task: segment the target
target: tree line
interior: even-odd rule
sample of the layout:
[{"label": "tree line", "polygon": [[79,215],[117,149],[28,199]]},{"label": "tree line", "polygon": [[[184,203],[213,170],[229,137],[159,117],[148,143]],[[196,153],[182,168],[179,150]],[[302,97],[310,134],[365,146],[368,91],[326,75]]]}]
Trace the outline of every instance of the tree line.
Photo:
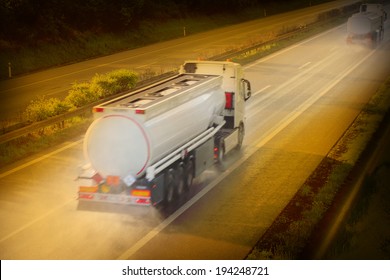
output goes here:
[{"label": "tree line", "polygon": [[95,33],[110,32],[119,32],[139,27],[143,22],[152,19],[157,22],[171,19],[184,18],[198,14],[207,15],[230,13],[235,13],[240,9],[254,7],[280,4],[292,2],[310,2],[299,0],[292,1],[284,0],[225,0],[221,1],[199,0],[82,0],[2,0],[0,4],[0,41],[27,43],[39,40],[49,40],[68,39],[76,36],[81,32],[91,32]]}]

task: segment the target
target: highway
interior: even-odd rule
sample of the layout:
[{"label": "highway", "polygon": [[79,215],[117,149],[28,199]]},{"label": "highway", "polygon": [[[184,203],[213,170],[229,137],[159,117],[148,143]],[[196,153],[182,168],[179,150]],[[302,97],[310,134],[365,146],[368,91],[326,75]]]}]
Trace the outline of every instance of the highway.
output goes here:
[{"label": "highway", "polygon": [[62,98],[67,95],[72,83],[90,80],[96,73],[103,73],[122,68],[130,68],[138,73],[149,72],[167,72],[177,68],[185,60],[214,56],[235,48],[249,45],[260,40],[268,39],[273,33],[293,27],[302,26],[314,22],[321,12],[328,11],[338,7],[356,2],[356,0],[339,0],[291,12],[259,19],[202,33],[191,35],[191,30],[187,30],[187,36],[182,38],[158,43],[148,46],[81,62],[34,73],[29,75],[17,77],[8,80],[0,81],[0,121],[16,117],[24,110],[31,100],[41,96]]},{"label": "highway", "polygon": [[[257,241],[311,173],[352,122],[373,93],[390,73],[390,36],[386,32],[384,42],[375,50],[345,44],[345,24],[333,29],[255,62],[245,67],[246,76],[252,83],[253,96],[247,103],[247,132],[242,151],[230,155],[223,168],[210,169],[197,179],[186,201],[170,209],[160,210],[150,207],[91,204],[79,204],[76,197],[78,183],[73,180],[78,174],[77,168],[84,163],[82,149],[82,137],[63,144],[49,152],[10,166],[0,172],[0,219],[2,223],[0,230],[0,259],[243,259]],[[390,28],[388,21],[385,29]]]}]

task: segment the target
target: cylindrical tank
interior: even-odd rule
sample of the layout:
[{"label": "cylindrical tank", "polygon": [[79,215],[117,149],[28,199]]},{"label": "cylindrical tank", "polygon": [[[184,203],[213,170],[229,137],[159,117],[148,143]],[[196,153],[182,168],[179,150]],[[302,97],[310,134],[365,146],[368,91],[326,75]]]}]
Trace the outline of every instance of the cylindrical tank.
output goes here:
[{"label": "cylindrical tank", "polygon": [[[109,176],[119,176],[123,178],[129,175],[140,177],[149,166],[185,143],[211,126],[215,115],[220,115],[224,107],[225,101],[224,91],[218,86],[199,93],[196,97],[144,122],[133,113],[129,114],[116,113],[106,114],[93,122],[87,131],[84,142],[84,153],[86,158],[97,172],[104,177]],[[171,99],[164,102],[172,102]]]},{"label": "cylindrical tank", "polygon": [[362,35],[369,34],[380,28],[381,21],[381,17],[379,15],[371,13],[358,13],[353,15],[348,19],[347,26],[348,33],[355,35]]}]

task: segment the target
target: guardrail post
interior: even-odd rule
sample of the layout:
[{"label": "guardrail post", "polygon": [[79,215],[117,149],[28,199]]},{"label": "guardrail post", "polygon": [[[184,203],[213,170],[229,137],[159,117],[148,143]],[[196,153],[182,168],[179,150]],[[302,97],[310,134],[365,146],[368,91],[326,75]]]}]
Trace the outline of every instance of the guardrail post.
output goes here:
[{"label": "guardrail post", "polygon": [[186,27],[184,25],[183,30],[183,34],[185,38],[186,35]]},{"label": "guardrail post", "polygon": [[266,17],[267,16],[266,9],[264,9],[264,17]]},{"label": "guardrail post", "polygon": [[12,71],[11,66],[11,62],[8,62],[8,70],[9,78],[12,78]]}]

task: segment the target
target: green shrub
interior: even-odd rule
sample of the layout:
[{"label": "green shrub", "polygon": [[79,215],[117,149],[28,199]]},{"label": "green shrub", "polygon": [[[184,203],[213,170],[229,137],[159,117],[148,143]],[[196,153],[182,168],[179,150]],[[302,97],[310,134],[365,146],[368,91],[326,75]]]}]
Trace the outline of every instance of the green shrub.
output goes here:
[{"label": "green shrub", "polygon": [[134,87],[135,87],[136,84],[138,80],[138,75],[135,73],[129,70],[125,69],[121,69],[110,72],[106,75],[111,79],[113,79],[115,84],[119,86],[119,92],[122,91],[128,90]]},{"label": "green shrub", "polygon": [[136,85],[138,78],[137,74],[129,70],[123,69],[110,72],[106,74],[96,74],[92,79],[90,83],[86,82],[80,83],[74,83],[69,91],[68,95],[63,102],[56,98],[47,99],[42,96],[32,102],[25,110],[24,115],[27,120],[31,122],[41,121],[56,115],[67,112],[72,108],[78,108],[92,103],[102,98],[115,94],[129,90]]},{"label": "green shrub", "polygon": [[115,86],[111,80],[109,79],[107,75],[96,74],[92,79],[91,82],[90,86],[90,90],[100,98],[103,98],[107,96],[111,95],[114,90]]},{"label": "green shrub", "polygon": [[69,110],[70,106],[67,102],[61,101],[56,98],[51,98],[47,99],[43,96],[41,96],[35,100],[31,101],[31,102],[27,107],[24,113],[26,119],[31,122],[41,121],[46,119],[66,112]]},{"label": "green shrub", "polygon": [[97,74],[92,78],[90,90],[94,92],[101,98],[102,98],[128,90],[134,87],[138,79],[137,75],[133,72],[129,70],[123,69],[119,69],[121,70],[116,70],[103,75]]},{"label": "green shrub", "polygon": [[95,92],[91,90],[91,85],[88,83],[76,83],[72,85],[72,86],[67,97],[66,96],[65,101],[73,107],[77,107],[76,108],[84,106],[98,100],[99,99],[99,95]]}]

